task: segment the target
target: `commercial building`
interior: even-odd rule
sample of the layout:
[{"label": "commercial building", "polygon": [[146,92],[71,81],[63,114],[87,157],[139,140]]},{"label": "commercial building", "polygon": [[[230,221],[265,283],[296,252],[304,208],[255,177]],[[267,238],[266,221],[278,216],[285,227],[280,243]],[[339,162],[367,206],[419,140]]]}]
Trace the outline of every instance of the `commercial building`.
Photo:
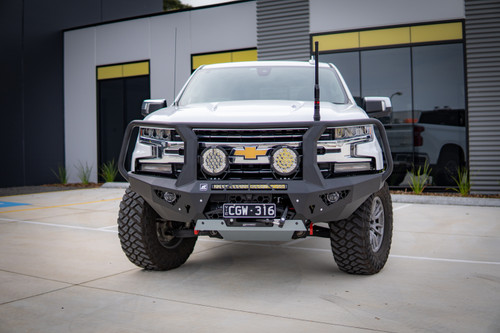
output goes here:
[{"label": "commercial building", "polygon": [[[390,181],[393,186],[404,184],[407,170],[427,163],[431,164],[433,187],[444,189],[455,183],[451,177],[459,167],[469,168],[473,193],[500,193],[500,64],[498,54],[500,50],[500,3],[496,1],[431,0],[411,1],[380,0],[376,1],[360,0],[347,1],[333,0],[242,1],[165,13],[159,13],[83,26],[64,26],[61,62],[62,77],[59,88],[50,90],[43,82],[22,82],[23,98],[2,105],[3,113],[9,113],[12,118],[1,127],[13,135],[4,138],[9,145],[8,153],[23,164],[25,185],[56,180],[50,170],[62,162],[70,174],[70,181],[78,181],[77,170],[82,166],[92,167],[91,180],[96,181],[98,177],[98,166],[117,157],[124,127],[131,119],[140,119],[140,102],[146,98],[165,98],[171,102],[188,77],[199,65],[218,62],[257,60],[308,60],[311,54],[313,42],[320,41],[320,60],[334,63],[341,70],[354,96],[387,96],[391,98],[394,110],[391,116],[380,120],[386,125],[397,170]],[[27,86],[36,92],[45,108],[37,108],[37,104],[28,93]],[[59,124],[56,129],[65,131],[55,136],[46,128],[50,122]],[[63,111],[48,118],[47,108],[52,104]],[[35,57],[36,49],[23,48],[23,57]],[[26,174],[34,168],[40,174],[35,179]],[[21,129],[23,148],[15,145],[20,141],[17,130]],[[9,177],[2,173],[1,186],[7,184]],[[19,120],[15,110],[20,107],[24,108]],[[27,71],[28,61],[24,61],[22,71]],[[49,153],[49,147],[59,153]]]}]

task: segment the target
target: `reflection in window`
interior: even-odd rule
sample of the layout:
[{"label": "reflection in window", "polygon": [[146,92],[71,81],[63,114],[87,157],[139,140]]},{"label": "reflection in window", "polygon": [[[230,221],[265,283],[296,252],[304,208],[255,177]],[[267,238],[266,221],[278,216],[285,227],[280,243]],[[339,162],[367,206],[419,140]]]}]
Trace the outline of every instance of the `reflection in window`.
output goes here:
[{"label": "reflection in window", "polygon": [[361,97],[359,58],[359,52],[355,52],[347,52],[331,54],[321,54],[319,58],[321,62],[333,63],[338,69],[341,73],[353,96],[356,97]]},{"label": "reflection in window", "polygon": [[407,169],[414,163],[413,146],[413,127],[411,79],[411,57],[409,48],[396,48],[394,49],[373,50],[361,52],[361,78],[362,92],[363,96],[385,96],[390,97],[393,105],[393,112],[389,119],[381,119],[386,125],[386,129],[392,152],[394,163],[394,168],[393,173],[389,181],[390,185],[398,185],[403,181],[407,173]]},{"label": "reflection in window", "polygon": [[419,140],[415,142],[415,155],[427,160],[432,168],[433,184],[443,186],[451,186],[455,184],[453,177],[457,177],[457,169],[465,165],[466,140],[465,125],[465,108],[463,56],[463,44],[449,44],[447,45],[438,45],[413,47],[413,83],[415,115],[417,116],[418,121],[414,126],[421,129],[418,136]]},{"label": "reflection in window", "polygon": [[463,59],[462,44],[453,44],[449,45],[440,45],[413,47],[413,69],[414,75],[413,79],[414,103],[415,110],[422,111],[427,111],[437,109],[454,109],[456,110],[465,108]]},{"label": "reflection in window", "polygon": [[412,103],[411,78],[411,65],[410,52],[409,48],[398,48],[392,49],[367,51],[361,52],[361,78],[362,92],[363,96],[385,96],[390,97],[393,105],[393,122],[398,123],[408,122],[411,117]]},{"label": "reflection in window", "polygon": [[334,63],[339,69],[354,96],[390,96],[393,106],[392,116],[379,119],[385,124],[394,161],[394,170],[389,182],[393,186],[407,184],[407,172],[413,168],[429,163],[432,170],[432,185],[449,187],[455,185],[453,177],[457,175],[457,168],[465,165],[466,155],[465,112],[465,93],[463,47],[463,43],[418,46],[326,54],[322,54],[320,60]]}]

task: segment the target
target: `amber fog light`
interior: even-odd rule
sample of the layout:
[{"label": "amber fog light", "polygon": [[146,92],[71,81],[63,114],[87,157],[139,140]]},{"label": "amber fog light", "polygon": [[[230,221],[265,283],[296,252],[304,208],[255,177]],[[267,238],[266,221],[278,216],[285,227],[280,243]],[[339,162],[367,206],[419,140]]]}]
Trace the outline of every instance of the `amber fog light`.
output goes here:
[{"label": "amber fog light", "polygon": [[224,149],[217,147],[207,147],[201,154],[201,162],[200,160],[201,167],[204,173],[211,176],[218,176],[222,174],[226,169],[228,165],[228,159],[227,154]]},{"label": "amber fog light", "polygon": [[293,149],[288,147],[280,147],[273,151],[271,155],[271,165],[273,170],[278,174],[282,176],[288,176],[293,174],[297,171],[299,164],[299,156],[297,152]]}]

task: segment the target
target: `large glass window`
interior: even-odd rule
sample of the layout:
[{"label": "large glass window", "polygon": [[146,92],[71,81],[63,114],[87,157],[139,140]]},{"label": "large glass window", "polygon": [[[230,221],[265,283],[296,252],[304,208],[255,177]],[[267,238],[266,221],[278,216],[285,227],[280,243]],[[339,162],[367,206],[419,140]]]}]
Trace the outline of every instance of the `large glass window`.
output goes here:
[{"label": "large glass window", "polygon": [[390,97],[393,105],[393,113],[392,117],[393,123],[404,123],[407,119],[411,118],[412,104],[411,75],[411,58],[409,48],[399,48],[395,49],[375,50],[361,52],[361,90],[363,96],[385,96]]},{"label": "large glass window", "polygon": [[352,94],[356,98],[361,96],[360,70],[359,61],[359,52],[348,52],[329,54],[321,54],[319,58],[321,62],[333,63],[338,68],[342,75]]},{"label": "large glass window", "polygon": [[381,119],[386,125],[386,130],[390,143],[394,161],[394,169],[390,181],[391,185],[396,185],[403,181],[406,175],[408,167],[414,162],[413,157],[412,103],[411,76],[411,56],[409,48],[397,48],[393,49],[372,50],[361,52],[361,87],[362,96],[385,96],[390,97],[393,107],[393,112],[389,118]]},{"label": "large glass window", "polygon": [[408,184],[408,171],[428,163],[431,169],[432,186],[455,186],[453,178],[457,173],[458,168],[465,165],[466,155],[465,110],[465,93],[463,47],[462,43],[403,47],[342,52],[321,55],[320,60],[333,63],[339,68],[354,96],[389,96],[393,106],[393,114],[380,120],[385,124],[390,143],[395,166],[393,174],[389,180],[390,185],[395,186]]},{"label": "large glass window", "polygon": [[414,124],[415,142],[415,156],[428,161],[432,168],[433,184],[440,186],[447,186],[454,185],[453,176],[456,176],[458,168],[465,165],[466,147],[465,118],[465,98],[463,48],[463,44],[449,44],[441,45],[412,47],[413,69],[414,111],[416,120]]}]

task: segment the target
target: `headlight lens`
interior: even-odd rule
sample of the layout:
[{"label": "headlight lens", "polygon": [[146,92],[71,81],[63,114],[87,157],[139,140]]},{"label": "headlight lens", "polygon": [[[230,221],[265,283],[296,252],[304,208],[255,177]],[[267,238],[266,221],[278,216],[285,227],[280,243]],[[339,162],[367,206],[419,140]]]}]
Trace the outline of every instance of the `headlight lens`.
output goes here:
[{"label": "headlight lens", "polygon": [[158,140],[161,141],[171,141],[172,139],[172,130],[170,129],[154,128],[140,127],[140,138],[141,142],[146,143],[154,143]]},{"label": "headlight lens", "polygon": [[288,176],[293,174],[297,171],[299,164],[299,156],[297,152],[293,149],[288,147],[281,147],[274,150],[271,155],[271,165],[274,171],[278,174],[282,176]]},{"label": "headlight lens", "polygon": [[334,140],[357,139],[361,139],[364,141],[371,141],[373,137],[373,125],[359,125],[361,126],[356,126],[340,127],[334,128]]},{"label": "headlight lens", "polygon": [[210,176],[218,176],[222,174],[226,169],[228,165],[228,158],[227,154],[224,149],[217,147],[208,147],[202,152],[201,156],[201,160],[200,162],[203,172]]}]

